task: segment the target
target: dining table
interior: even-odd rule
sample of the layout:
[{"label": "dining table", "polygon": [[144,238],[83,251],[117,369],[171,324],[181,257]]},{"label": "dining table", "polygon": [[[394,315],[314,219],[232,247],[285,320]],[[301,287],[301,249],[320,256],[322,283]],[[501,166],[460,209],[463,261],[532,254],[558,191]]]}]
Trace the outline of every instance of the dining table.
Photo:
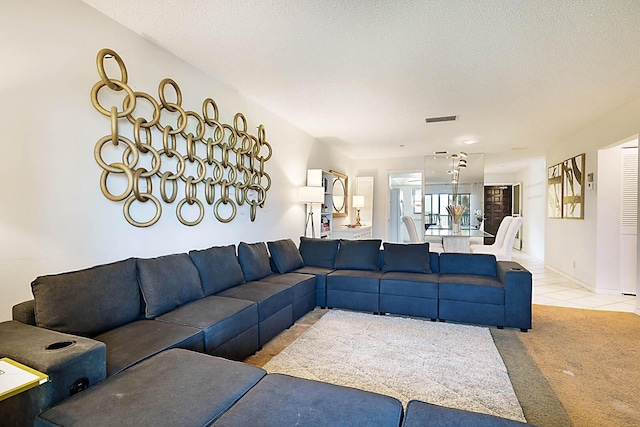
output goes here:
[{"label": "dining table", "polygon": [[471,237],[494,237],[493,235],[480,229],[468,228],[463,228],[458,231],[455,231],[450,228],[435,228],[429,227],[425,232],[425,237],[440,237],[442,240],[444,252],[470,253],[470,241]]}]

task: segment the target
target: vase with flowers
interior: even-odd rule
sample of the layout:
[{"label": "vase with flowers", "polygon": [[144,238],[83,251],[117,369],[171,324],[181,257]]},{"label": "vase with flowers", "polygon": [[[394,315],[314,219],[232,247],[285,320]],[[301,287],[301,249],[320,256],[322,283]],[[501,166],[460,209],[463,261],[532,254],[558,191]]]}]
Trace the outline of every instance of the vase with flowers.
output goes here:
[{"label": "vase with flowers", "polygon": [[466,162],[467,152],[461,152],[452,155],[452,169],[448,173],[452,175],[452,189],[453,195],[451,204],[447,206],[447,210],[451,218],[452,231],[458,234],[461,230],[461,219],[466,208],[463,205],[459,204],[458,195],[458,187],[461,169],[466,168],[467,166]]}]

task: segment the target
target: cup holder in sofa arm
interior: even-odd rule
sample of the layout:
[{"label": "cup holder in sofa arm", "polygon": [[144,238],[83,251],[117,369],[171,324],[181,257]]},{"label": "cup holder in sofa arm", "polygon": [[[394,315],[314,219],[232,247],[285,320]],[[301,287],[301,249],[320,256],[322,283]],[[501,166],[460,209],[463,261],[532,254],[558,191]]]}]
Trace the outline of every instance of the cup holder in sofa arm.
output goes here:
[{"label": "cup holder in sofa arm", "polygon": [[511,267],[510,270],[513,271],[523,271],[523,268],[513,267]]},{"label": "cup holder in sofa arm", "polygon": [[58,350],[66,348],[75,345],[76,343],[77,342],[71,340],[69,341],[61,341],[50,344],[45,347],[45,350]]}]

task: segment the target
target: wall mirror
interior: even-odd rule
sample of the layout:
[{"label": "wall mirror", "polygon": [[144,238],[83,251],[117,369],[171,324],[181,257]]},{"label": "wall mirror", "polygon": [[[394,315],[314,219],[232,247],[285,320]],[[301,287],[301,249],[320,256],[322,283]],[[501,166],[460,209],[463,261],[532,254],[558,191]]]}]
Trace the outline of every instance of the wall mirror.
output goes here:
[{"label": "wall mirror", "polygon": [[333,191],[332,195],[333,205],[333,217],[346,217],[348,214],[348,178],[346,175],[333,170],[329,170],[333,175]]}]

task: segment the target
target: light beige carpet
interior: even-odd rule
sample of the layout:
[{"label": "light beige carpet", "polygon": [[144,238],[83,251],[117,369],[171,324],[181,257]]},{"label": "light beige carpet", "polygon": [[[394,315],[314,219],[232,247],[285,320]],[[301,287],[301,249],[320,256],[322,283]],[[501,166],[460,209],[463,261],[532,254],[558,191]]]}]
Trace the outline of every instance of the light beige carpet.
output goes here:
[{"label": "light beige carpet", "polygon": [[573,425],[582,427],[597,426],[640,426],[640,316],[630,313],[589,310],[533,305],[533,328],[529,333],[516,335],[549,383],[554,392],[566,410]]},{"label": "light beige carpet", "polygon": [[265,370],[381,393],[395,397],[405,404],[408,400],[417,399],[436,404],[490,414],[523,421],[524,417],[503,363],[488,328],[475,326],[439,323],[424,320],[333,310],[326,314],[295,341],[264,365]]}]

